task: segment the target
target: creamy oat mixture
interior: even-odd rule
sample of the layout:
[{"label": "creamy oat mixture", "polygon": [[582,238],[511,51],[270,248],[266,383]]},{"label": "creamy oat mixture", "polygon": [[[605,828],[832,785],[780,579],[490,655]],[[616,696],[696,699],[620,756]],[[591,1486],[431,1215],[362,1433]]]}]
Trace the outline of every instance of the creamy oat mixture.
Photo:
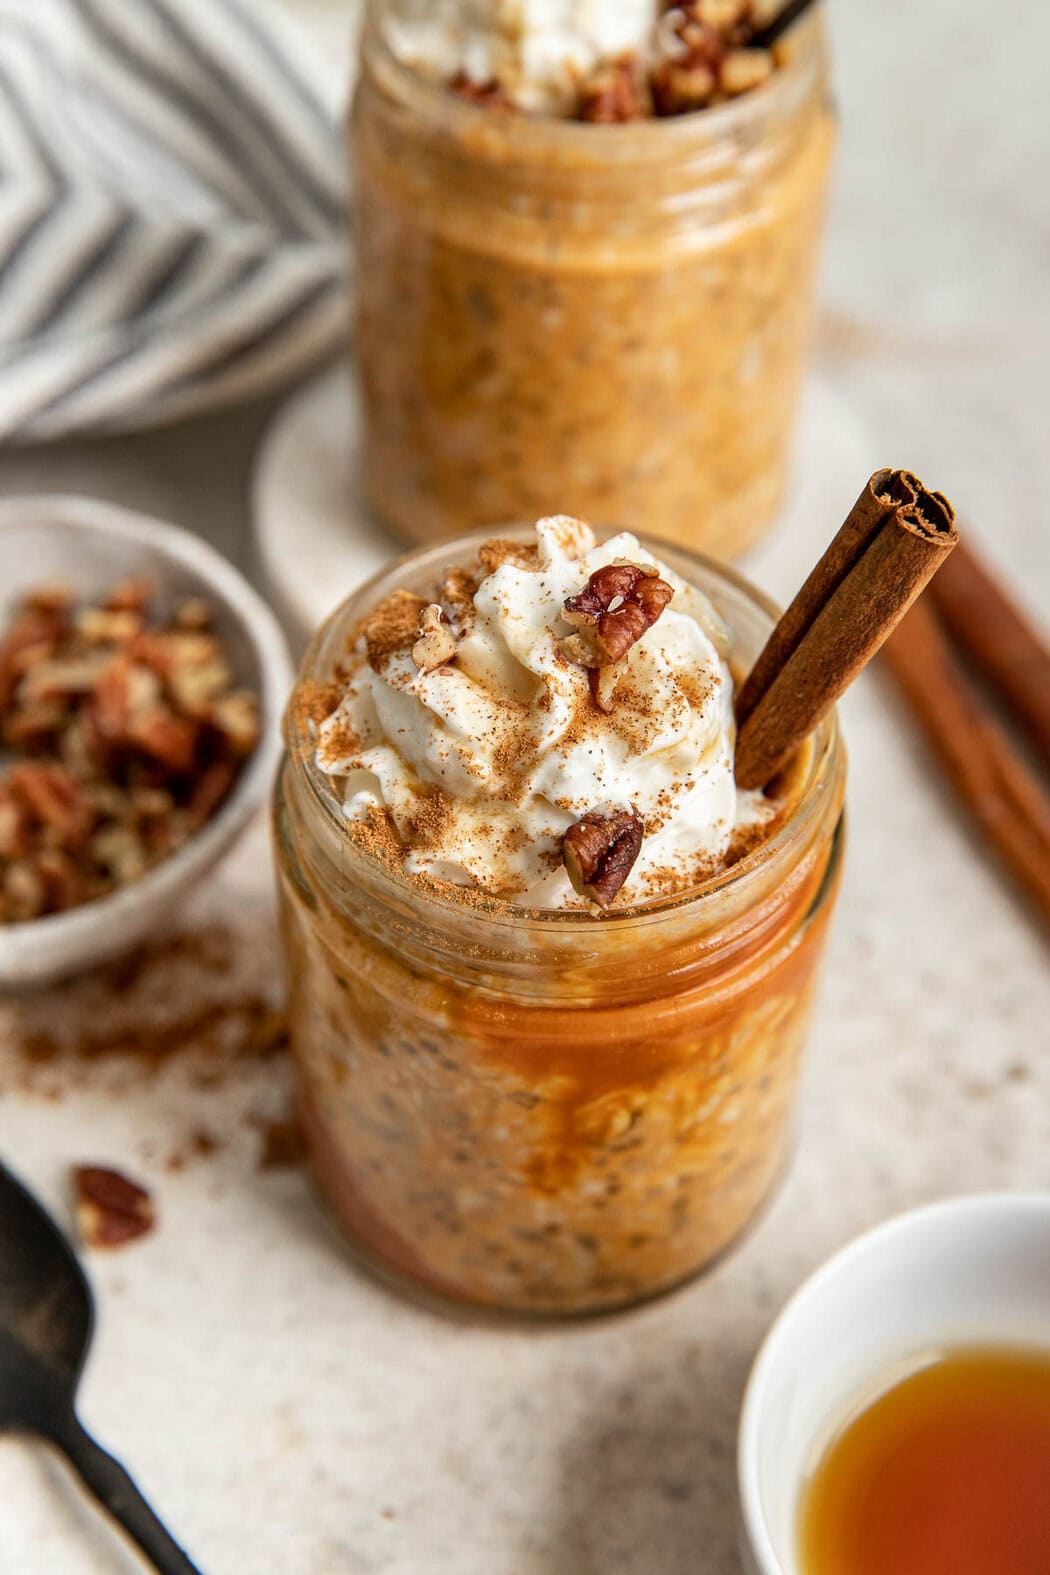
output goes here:
[{"label": "creamy oat mixture", "polygon": [[630,906],[689,887],[721,866],[742,837],[771,821],[776,807],[761,794],[738,792],[733,777],[734,718],[727,631],[710,602],[625,532],[598,544],[586,523],[562,516],[540,520],[533,544],[494,541],[482,547],[478,562],[448,574],[432,602],[399,590],[363,622],[342,677],[343,697],[317,730],[316,764],[335,781],[348,820],[366,837],[387,838],[409,873],[469,887],[522,905],[550,909],[584,906],[593,898],[565,850],[576,837],[586,867],[589,842],[607,832],[599,855],[609,854],[615,832],[634,839],[621,905]]}]

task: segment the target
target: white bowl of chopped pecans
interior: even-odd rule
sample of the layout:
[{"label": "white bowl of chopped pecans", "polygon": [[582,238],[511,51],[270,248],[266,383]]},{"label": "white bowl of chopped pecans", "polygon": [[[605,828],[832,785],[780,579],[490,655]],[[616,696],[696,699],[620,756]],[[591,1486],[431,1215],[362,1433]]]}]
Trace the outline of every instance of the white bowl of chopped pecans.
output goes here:
[{"label": "white bowl of chopped pecans", "polygon": [[191,533],[102,501],[69,495],[0,500],[0,990],[37,986],[100,964],[144,943],[190,886],[214,866],[265,802],[280,752],[280,719],[293,676],[285,639],[272,612],[229,562]]}]

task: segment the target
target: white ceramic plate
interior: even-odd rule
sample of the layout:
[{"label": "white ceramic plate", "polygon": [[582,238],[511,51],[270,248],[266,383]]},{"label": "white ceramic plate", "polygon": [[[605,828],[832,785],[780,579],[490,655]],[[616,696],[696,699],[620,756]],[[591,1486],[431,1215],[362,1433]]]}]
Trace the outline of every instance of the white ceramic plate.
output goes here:
[{"label": "white ceramic plate", "polygon": [[[252,501],[256,547],[272,599],[302,631],[312,631],[355,587],[407,547],[371,520],[357,484],[355,457],[360,435],[358,399],[348,362],[317,377],[282,406],[263,440],[255,472]],[[837,529],[879,460],[853,413],[819,376],[805,390],[797,433],[789,500],[764,543],[744,560],[747,574],[780,600],[792,594]]]}]

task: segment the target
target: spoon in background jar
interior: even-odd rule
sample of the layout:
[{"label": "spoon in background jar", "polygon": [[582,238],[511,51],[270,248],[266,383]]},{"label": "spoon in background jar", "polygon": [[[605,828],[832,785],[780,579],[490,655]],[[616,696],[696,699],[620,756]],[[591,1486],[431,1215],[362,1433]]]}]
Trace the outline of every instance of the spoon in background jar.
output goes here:
[{"label": "spoon in background jar", "polygon": [[748,42],[750,48],[771,48],[777,41],[814,2],[814,0],[788,0],[787,4],[772,19],[768,24],[756,32]]},{"label": "spoon in background jar", "polygon": [[30,1432],[54,1444],[75,1468],[85,1485],[162,1575],[201,1575],[195,1566],[162,1525],[123,1467],[86,1433],[75,1414],[75,1394],[93,1333],[94,1305],[88,1282],[66,1239],[41,1206],[0,1163],[0,1430]]}]

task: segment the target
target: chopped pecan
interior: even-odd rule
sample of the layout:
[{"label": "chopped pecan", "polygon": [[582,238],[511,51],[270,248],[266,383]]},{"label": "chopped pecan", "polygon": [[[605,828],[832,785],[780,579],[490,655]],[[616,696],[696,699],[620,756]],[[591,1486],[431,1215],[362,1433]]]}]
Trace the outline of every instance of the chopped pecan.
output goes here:
[{"label": "chopped pecan", "polygon": [[4,922],[17,923],[35,919],[45,911],[47,900],[47,886],[34,865],[26,858],[9,863],[0,876],[0,917]]},{"label": "chopped pecan", "polygon": [[674,594],[673,588],[660,578],[656,568],[628,563],[614,563],[594,571],[583,591],[565,601],[562,616],[577,629],[577,634],[559,642],[563,654],[589,668],[600,667],[619,661],[656,622]]},{"label": "chopped pecan", "polygon": [[205,632],[210,630],[212,626],[211,610],[206,600],[200,597],[193,597],[182,603],[176,610],[174,622],[177,629],[198,632]]},{"label": "chopped pecan", "polygon": [[61,631],[65,615],[39,610],[26,609],[13,623],[0,640],[0,713],[9,706],[19,681],[28,666],[41,657],[46,659]]},{"label": "chopped pecan", "polygon": [[651,79],[654,104],[660,117],[672,117],[697,111],[709,105],[718,87],[718,70],[700,60],[695,63],[670,61],[660,63],[653,71]]},{"label": "chopped pecan", "polygon": [[225,648],[211,631],[211,616],[200,599],[182,603],[172,624],[147,624],[149,588],[143,582],[126,582],[91,603],[77,608],[68,592],[46,589],[28,595],[0,642],[0,745],[20,755],[0,777],[0,924],[20,922],[76,906],[137,878],[187,840],[226,797],[258,738],[260,720],[256,696],[234,688]]},{"label": "chopped pecan", "polygon": [[192,816],[201,822],[210,818],[225,800],[236,778],[237,767],[232,760],[220,758],[205,768],[198,778],[187,806]]},{"label": "chopped pecan", "polygon": [[86,1246],[94,1248],[113,1248],[121,1246],[146,1234],[154,1228],[156,1217],[151,1195],[146,1189],[115,1170],[94,1166],[76,1166],[73,1170],[75,1213],[79,1233]]},{"label": "chopped pecan", "polygon": [[435,603],[423,608],[419,616],[418,632],[419,636],[412,648],[412,658],[417,668],[424,674],[436,669],[453,659],[456,652],[456,638],[441,607]]},{"label": "chopped pecan", "polygon": [[98,608],[88,607],[79,611],[75,620],[76,630],[88,644],[122,644],[131,640],[141,633],[143,626],[143,616],[141,612],[130,608]]},{"label": "chopped pecan", "polygon": [[773,58],[766,51],[748,48],[756,27],[751,0],[691,0],[667,10],[661,22],[658,37],[661,56],[651,74],[651,90],[657,115],[674,116],[698,110],[725,97],[747,92],[763,83],[773,67]]},{"label": "chopped pecan", "polygon": [[37,855],[35,862],[35,871],[45,887],[47,911],[61,912],[78,905],[84,898],[84,882],[81,874],[71,855],[59,848],[46,848]]},{"label": "chopped pecan", "polygon": [[207,718],[211,727],[221,733],[235,756],[245,756],[253,750],[258,739],[260,728],[259,704],[257,695],[245,690],[233,690],[212,701],[207,710]]},{"label": "chopped pecan", "polygon": [[151,581],[143,577],[130,577],[113,585],[103,598],[102,605],[106,610],[113,612],[122,612],[145,613],[153,594],[154,588]]},{"label": "chopped pecan", "polygon": [[190,772],[194,764],[199,730],[196,723],[178,714],[164,703],[159,703],[131,717],[127,732],[129,740],[167,771],[177,775]]},{"label": "chopped pecan", "polygon": [[473,603],[480,581],[478,576],[463,568],[454,568],[447,572],[441,586],[441,601],[451,622],[460,634],[473,617]]},{"label": "chopped pecan", "polygon": [[0,858],[15,859],[27,850],[28,842],[28,832],[26,812],[6,785],[0,780]]},{"label": "chopped pecan", "polygon": [[735,38],[742,29],[746,34],[752,24],[750,0],[692,0],[687,9],[694,14],[697,20],[727,37]]},{"label": "chopped pecan", "polygon": [[461,70],[450,81],[449,88],[457,96],[466,101],[485,108],[504,110],[512,110],[515,106],[497,79],[491,78],[484,81],[477,81]]},{"label": "chopped pecan", "polygon": [[580,89],[578,116],[583,121],[596,124],[626,123],[648,117],[650,104],[644,76],[636,55],[624,55],[617,59],[603,63],[584,80]]},{"label": "chopped pecan", "polygon": [[734,97],[753,90],[764,83],[772,73],[774,68],[773,56],[767,49],[741,48],[730,52],[722,62],[719,75],[719,85],[728,96]]},{"label": "chopped pecan", "polygon": [[82,845],[91,831],[91,809],[82,786],[60,763],[47,761],[25,761],[12,766],[6,775],[6,785],[11,795],[22,807],[31,822],[47,830],[56,845],[70,848]]},{"label": "chopped pecan", "polygon": [[605,714],[611,714],[617,686],[623,671],[623,662],[605,664],[599,667],[589,668],[587,674],[591,696],[596,706]]},{"label": "chopped pecan", "polygon": [[562,845],[563,861],[569,878],[576,892],[603,907],[609,907],[622,887],[640,852],[644,835],[644,824],[634,808],[606,810],[591,810],[565,832]]},{"label": "chopped pecan", "polygon": [[38,613],[50,618],[57,618],[63,625],[76,599],[70,587],[61,583],[51,583],[36,586],[25,595],[23,605],[27,613]]}]

